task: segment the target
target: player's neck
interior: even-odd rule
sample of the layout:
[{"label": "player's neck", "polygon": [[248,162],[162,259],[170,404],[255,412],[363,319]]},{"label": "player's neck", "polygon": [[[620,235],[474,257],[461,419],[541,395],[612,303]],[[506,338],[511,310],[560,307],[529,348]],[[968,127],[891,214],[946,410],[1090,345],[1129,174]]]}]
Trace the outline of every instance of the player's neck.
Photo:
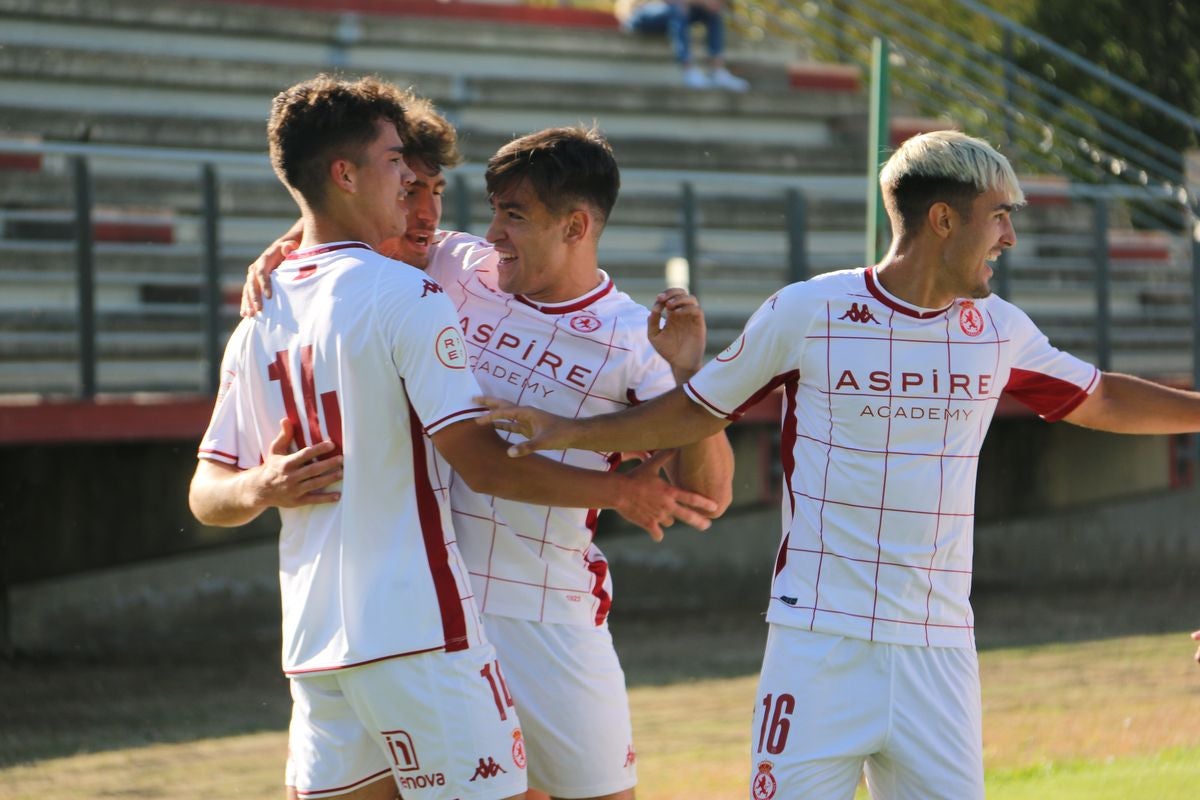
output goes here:
[{"label": "player's neck", "polygon": [[904,247],[893,247],[880,263],[874,267],[874,273],[881,286],[891,295],[917,308],[938,309],[948,306],[956,299],[955,294],[946,290],[940,283],[941,261],[937,254],[918,244]]},{"label": "player's neck", "polygon": [[352,219],[344,219],[335,214],[315,213],[306,210],[303,214],[304,220],[304,231],[300,245],[301,249],[342,241],[361,241],[374,249],[379,245],[381,237],[372,229]]},{"label": "player's neck", "polygon": [[559,304],[578,299],[600,286],[605,279],[595,261],[590,264],[564,270],[560,279],[537,293],[524,295],[528,299],[541,304]]}]

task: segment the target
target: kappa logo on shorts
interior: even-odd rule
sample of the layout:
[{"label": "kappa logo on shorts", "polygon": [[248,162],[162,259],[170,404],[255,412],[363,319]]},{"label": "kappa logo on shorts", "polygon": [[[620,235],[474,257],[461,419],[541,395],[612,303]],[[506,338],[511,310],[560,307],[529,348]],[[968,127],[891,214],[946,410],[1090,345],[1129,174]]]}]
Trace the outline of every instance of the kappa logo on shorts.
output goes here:
[{"label": "kappa logo on shorts", "polygon": [[457,370],[461,370],[467,368],[467,356],[465,346],[460,333],[456,327],[448,326],[438,334],[436,346],[436,353],[439,360],[446,367]]},{"label": "kappa logo on shorts", "polygon": [[473,782],[481,778],[485,780],[494,777],[499,774],[504,774],[507,772],[490,756],[485,760],[481,757],[478,765],[473,776],[469,780]]},{"label": "kappa logo on shorts", "polygon": [[591,315],[578,315],[570,318],[569,325],[573,330],[584,333],[591,333],[597,331],[602,325],[602,321],[596,317]]},{"label": "kappa logo on shorts", "polygon": [[526,754],[521,729],[514,729],[511,736],[514,740],[511,753],[514,762],[519,769],[526,769]]},{"label": "kappa logo on shorts", "polygon": [[984,320],[980,311],[976,308],[972,302],[967,301],[960,304],[960,310],[959,319],[960,327],[964,334],[972,337],[976,337],[982,334],[984,330]]},{"label": "kappa logo on shorts", "polygon": [[397,770],[403,772],[420,770],[420,765],[411,736],[405,731],[401,730],[381,732],[386,740],[393,759],[394,764]]},{"label": "kappa logo on shorts", "polygon": [[855,322],[864,324],[870,322],[879,325],[880,323],[870,310],[866,303],[852,303],[851,307],[842,316],[837,319],[841,320],[848,319]]},{"label": "kappa logo on shorts", "polygon": [[424,297],[433,294],[443,293],[444,289],[437,283],[428,279],[423,279],[423,289],[421,297]]},{"label": "kappa logo on shorts", "polygon": [[758,766],[758,773],[752,778],[752,797],[756,800],[772,800],[777,790],[777,782],[771,771],[773,767],[773,763],[769,761],[761,761]]}]

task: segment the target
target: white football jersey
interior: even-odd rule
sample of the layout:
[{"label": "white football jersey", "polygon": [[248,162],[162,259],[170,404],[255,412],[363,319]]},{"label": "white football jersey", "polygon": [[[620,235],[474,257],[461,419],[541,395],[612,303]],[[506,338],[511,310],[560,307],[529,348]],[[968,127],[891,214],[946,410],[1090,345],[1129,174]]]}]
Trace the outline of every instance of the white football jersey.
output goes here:
[{"label": "white football jersey", "polygon": [[[448,233],[439,241],[427,272],[444,286],[456,307],[474,374],[485,393],[573,418],[613,412],[658,395],[676,386],[669,365],[649,344],[645,331],[648,310],[618,290],[605,273],[599,286],[579,298],[562,303],[542,304],[502,292],[496,284],[495,251],[484,241],[468,234]],[[540,506],[477,494],[458,478],[452,482],[451,499],[460,546],[470,570],[477,603],[484,613],[557,623],[602,625],[611,606],[612,587],[606,559],[593,542],[598,510]],[[541,453],[564,463],[597,470],[613,470],[620,461],[620,453],[572,450]],[[506,434],[509,441],[520,441],[517,434]]]},{"label": "white football jersey", "polygon": [[454,541],[446,497],[437,491],[447,471],[426,435],[481,413],[472,398],[480,392],[468,368],[466,351],[453,308],[440,287],[417,269],[383,257],[361,244],[347,241],[292,253],[274,276],[274,295],[257,318],[242,321],[226,347],[221,390],[199,456],[244,469],[260,464],[284,417],[293,420],[296,448],[327,439],[336,442],[346,458],[339,502],[281,510],[280,562],[285,672],[295,674],[352,666],[397,656],[437,650],[458,651],[483,641],[466,571]]},{"label": "white football jersey", "polygon": [[885,292],[868,268],[829,274],[783,288],[758,309],[734,343],[701,370],[684,388],[691,398],[715,414],[732,420],[776,386],[784,387],[781,452],[784,479],[783,534],[775,566],[767,621],[816,631],[897,644],[970,647],[975,643],[970,603],[975,485],[979,452],[1000,396],[1005,390],[1052,422],[1070,413],[1097,386],[1098,369],[1054,348],[1023,312],[999,297],[960,301],[936,310],[913,307]]}]

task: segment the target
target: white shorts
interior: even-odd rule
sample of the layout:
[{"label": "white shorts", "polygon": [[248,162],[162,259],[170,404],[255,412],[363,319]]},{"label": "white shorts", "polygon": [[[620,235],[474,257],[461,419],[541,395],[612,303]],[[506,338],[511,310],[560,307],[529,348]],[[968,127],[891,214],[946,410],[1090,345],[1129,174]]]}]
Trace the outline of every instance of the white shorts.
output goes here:
[{"label": "white shorts", "polygon": [[436,652],[391,659],[364,666],[292,678],[293,713],[290,728],[286,783],[296,788],[299,798],[321,798],[344,794],[392,775],[406,800],[499,799],[521,794],[526,790],[524,735],[499,670],[494,650],[487,644],[452,653]]},{"label": "white shorts", "polygon": [[984,797],[980,695],[977,658],[973,649],[894,645],[812,632],[771,624],[761,675],[751,735],[752,762],[749,795],[752,800],[795,799],[852,800],[865,764],[868,785],[874,800],[980,800]]},{"label": "white shorts", "polygon": [[528,774],[529,786],[559,798],[591,798],[634,788],[637,782],[631,723],[624,677],[607,624],[600,627],[548,623],[484,614],[484,627],[501,660],[521,717],[529,757]]}]

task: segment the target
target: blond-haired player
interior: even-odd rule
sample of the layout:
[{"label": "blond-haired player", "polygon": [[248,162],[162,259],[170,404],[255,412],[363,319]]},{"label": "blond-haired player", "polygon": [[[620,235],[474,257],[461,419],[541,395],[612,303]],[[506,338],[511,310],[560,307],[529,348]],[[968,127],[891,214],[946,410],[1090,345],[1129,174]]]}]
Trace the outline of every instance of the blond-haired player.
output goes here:
[{"label": "blond-haired player", "polygon": [[785,487],[783,525],[767,617],[770,628],[751,733],[753,763],[746,790],[753,799],[852,798],[864,767],[875,798],[982,798],[983,792],[980,697],[970,602],[974,487],[979,450],[1002,391],[1009,393],[1045,417],[1112,432],[1171,433],[1200,430],[1200,395],[1097,369],[1053,347],[1021,310],[990,292],[991,262],[1017,241],[1010,216],[1024,198],[1008,161],[985,142],[952,131],[917,136],[899,147],[880,175],[894,243],[881,263],[787,286],[765,302],[734,343],[679,390],[622,413],[573,421],[495,401],[492,420],[531,438],[509,450],[514,455],[569,446],[619,449],[672,447],[722,429],[765,391],[782,386],[785,400],[781,434]]}]

